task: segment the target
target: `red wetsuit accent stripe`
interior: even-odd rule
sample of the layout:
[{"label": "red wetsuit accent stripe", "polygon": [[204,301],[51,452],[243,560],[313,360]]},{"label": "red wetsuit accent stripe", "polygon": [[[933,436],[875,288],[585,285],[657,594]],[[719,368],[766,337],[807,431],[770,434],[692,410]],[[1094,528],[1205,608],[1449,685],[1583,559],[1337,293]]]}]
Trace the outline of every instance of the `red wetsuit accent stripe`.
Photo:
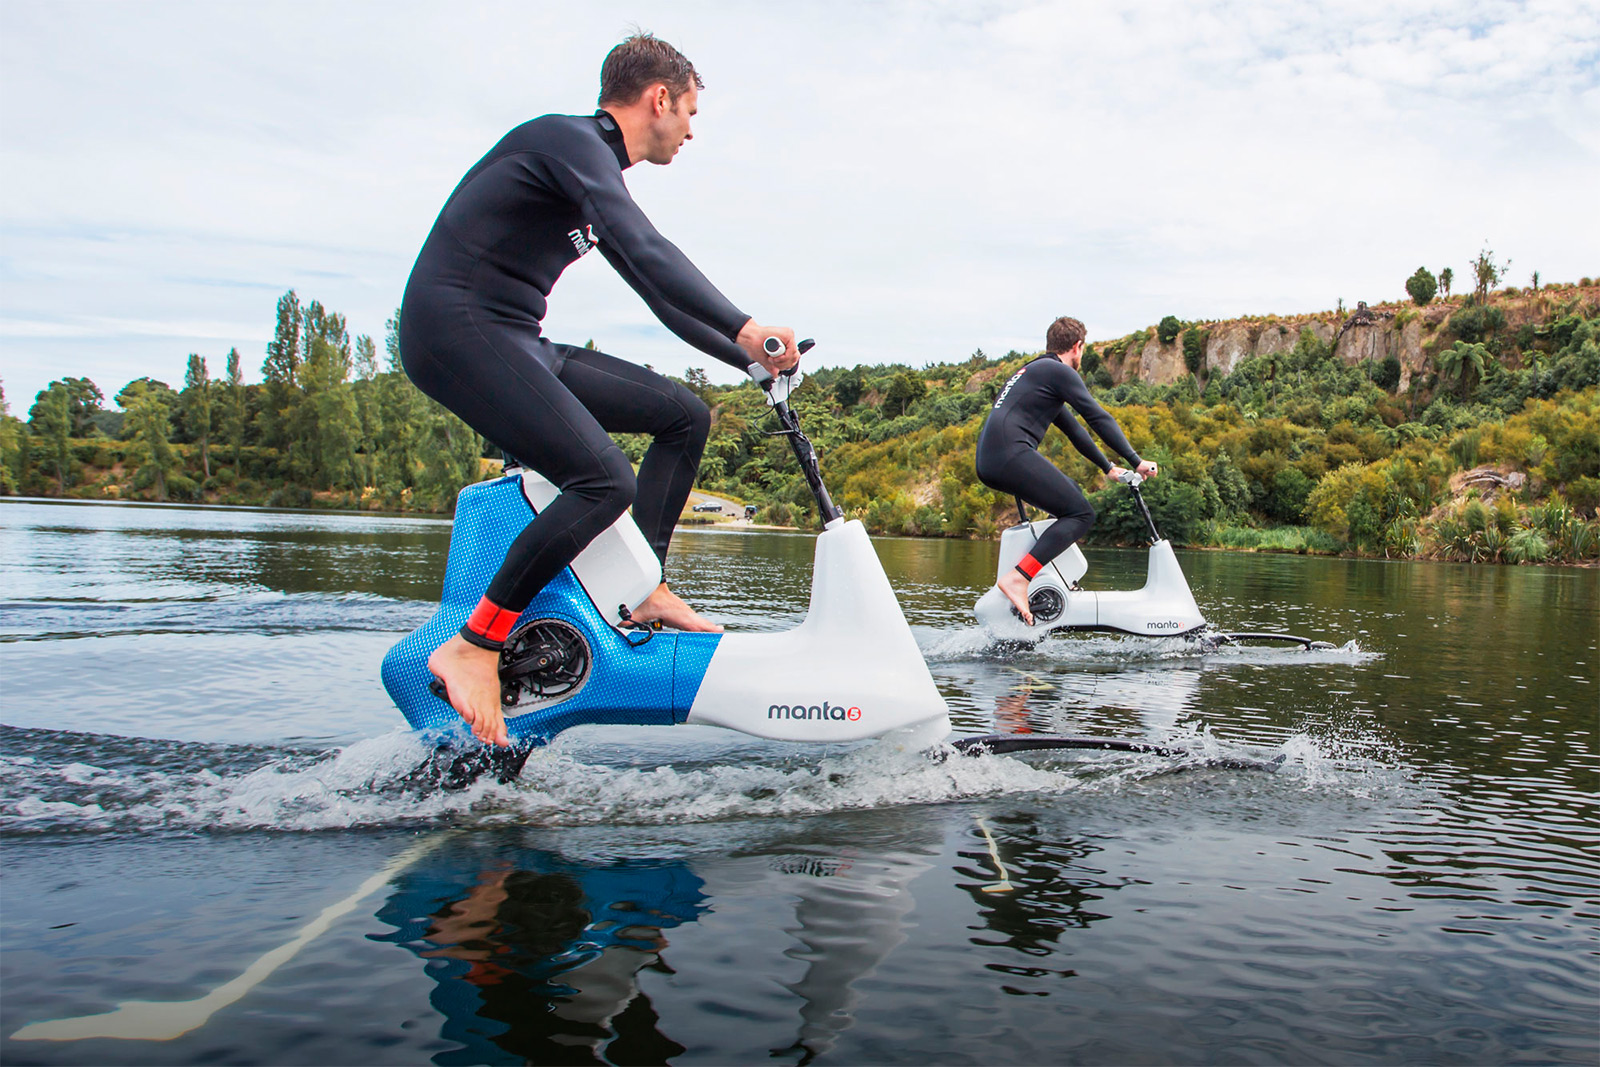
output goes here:
[{"label": "red wetsuit accent stripe", "polygon": [[1044,564],[1034,558],[1031,553],[1025,555],[1016,565],[1016,569],[1029,579],[1032,580]]},{"label": "red wetsuit accent stripe", "polygon": [[501,643],[505,641],[520,613],[503,608],[484,597],[480,601],[467,621],[466,628],[474,633],[491,641]]}]

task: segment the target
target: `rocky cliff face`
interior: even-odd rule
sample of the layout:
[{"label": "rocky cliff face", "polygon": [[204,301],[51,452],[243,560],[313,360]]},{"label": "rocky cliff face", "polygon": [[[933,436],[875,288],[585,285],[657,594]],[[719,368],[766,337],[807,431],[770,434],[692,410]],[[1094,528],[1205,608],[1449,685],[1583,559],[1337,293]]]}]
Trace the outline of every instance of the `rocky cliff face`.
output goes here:
[{"label": "rocky cliff face", "polygon": [[[1408,303],[1382,304],[1344,315],[1331,312],[1312,315],[1252,317],[1212,322],[1201,326],[1209,332],[1205,356],[1205,377],[1232,372],[1243,358],[1292,351],[1302,330],[1308,328],[1323,342],[1335,344],[1335,356],[1349,365],[1395,357],[1401,366],[1400,391],[1406,390],[1413,375],[1426,370],[1439,329],[1464,303],[1460,296],[1419,309]],[[1173,384],[1189,374],[1183,358],[1182,335],[1170,343],[1162,343],[1152,328],[1141,335],[1095,344],[1115,382],[1139,379],[1158,385]],[[1535,292],[1504,292],[1492,294],[1489,305],[1501,309],[1506,317],[1506,328],[1514,330],[1525,324],[1547,322],[1575,297],[1590,303],[1600,299],[1600,286],[1554,286]]]}]

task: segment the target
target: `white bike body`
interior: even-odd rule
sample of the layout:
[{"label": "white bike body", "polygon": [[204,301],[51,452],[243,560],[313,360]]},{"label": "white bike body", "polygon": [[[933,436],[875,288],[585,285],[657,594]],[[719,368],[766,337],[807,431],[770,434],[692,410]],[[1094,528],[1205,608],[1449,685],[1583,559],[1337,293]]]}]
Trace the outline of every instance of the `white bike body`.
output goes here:
[{"label": "white bike body", "polygon": [[[1040,569],[1029,585],[1029,596],[1036,623],[1031,627],[1024,623],[999,588],[990,588],[973,608],[980,624],[1000,638],[1032,641],[1058,630],[1110,631],[1143,636],[1178,636],[1192,633],[1207,626],[1169,543],[1165,538],[1150,545],[1146,583],[1140,590],[1096,591],[1079,589],[1077,584],[1087,571],[1087,562],[1076,543]],[[1056,520],[1048,519],[1012,527],[1002,534],[997,578],[1014,568],[1038,541],[1038,536]]]}]

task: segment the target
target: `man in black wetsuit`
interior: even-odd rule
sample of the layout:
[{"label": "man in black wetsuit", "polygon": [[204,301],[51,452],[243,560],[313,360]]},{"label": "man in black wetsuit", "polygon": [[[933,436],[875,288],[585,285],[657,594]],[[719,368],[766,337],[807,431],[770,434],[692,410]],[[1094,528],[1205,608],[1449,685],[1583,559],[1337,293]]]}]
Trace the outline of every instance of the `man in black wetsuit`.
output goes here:
[{"label": "man in black wetsuit", "polygon": [[1062,316],[1047,329],[1046,353],[1019,369],[1002,388],[982,428],[976,449],[976,473],[983,483],[1051,513],[1057,520],[1041,536],[1031,552],[996,583],[1029,626],[1034,622],[1028,604],[1028,586],[1040,568],[1083,537],[1093,525],[1095,513],[1077,484],[1037,452],[1039,443],[1052,423],[1062,429],[1076,449],[1113,479],[1127,472],[1106,459],[1072,411],[1082,414],[1101,439],[1144,477],[1156,476],[1157,464],[1139,458],[1113,417],[1091,397],[1079,373],[1087,330],[1079,320]]},{"label": "man in black wetsuit", "polygon": [[[675,522],[687,499],[709,431],[709,410],[687,388],[639,366],[599,352],[551,342],[540,332],[548,295],[563,269],[596,247],[672,332],[704,352],[742,369],[757,361],[774,373],[798,364],[793,330],[762,326],[727,300],[646,218],[624,185],[623,169],[643,160],[665,166],[689,138],[702,82],[691,63],[667,43],[641,33],[616,46],[602,63],[600,109],[592,116],[546,115],[513,129],[465,175],[441,211],[411,273],[401,308],[400,337],[403,367],[418,387],[560,489],[560,495],[522,531],[465,627],[430,657],[428,668],[445,683],[451,703],[483,741],[507,745],[498,678],[498,653],[519,613],[588,543],[628,509],[664,563]],[[632,616],[691,630],[717,630],[661,583]],[[607,431],[653,434],[637,477]],[[784,353],[769,357],[761,347],[768,336],[782,340]]]}]

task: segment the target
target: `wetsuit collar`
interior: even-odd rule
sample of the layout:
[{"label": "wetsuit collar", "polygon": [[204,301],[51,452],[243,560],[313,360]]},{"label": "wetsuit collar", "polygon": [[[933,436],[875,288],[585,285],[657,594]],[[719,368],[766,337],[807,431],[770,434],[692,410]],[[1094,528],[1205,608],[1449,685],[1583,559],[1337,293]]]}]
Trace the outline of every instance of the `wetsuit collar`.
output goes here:
[{"label": "wetsuit collar", "polygon": [[632,164],[629,158],[622,131],[613,116],[602,109],[596,111],[593,117],[600,131],[603,140],[611,147],[619,162],[620,167],[624,170],[628,169]]}]

